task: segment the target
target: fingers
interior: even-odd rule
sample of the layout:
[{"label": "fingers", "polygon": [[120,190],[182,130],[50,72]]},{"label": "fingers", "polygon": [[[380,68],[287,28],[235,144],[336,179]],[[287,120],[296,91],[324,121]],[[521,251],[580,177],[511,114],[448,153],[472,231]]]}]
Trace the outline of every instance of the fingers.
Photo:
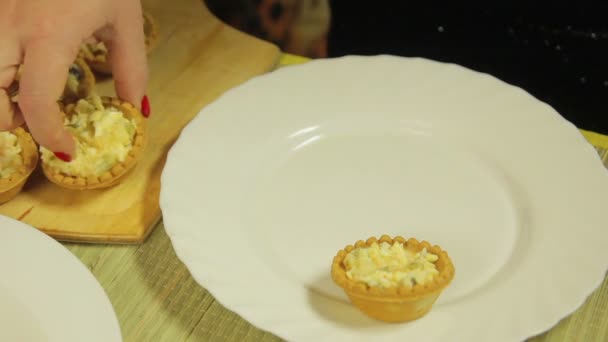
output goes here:
[{"label": "fingers", "polygon": [[130,1],[126,7],[118,14],[113,26],[113,34],[111,38],[107,43],[109,47],[112,72],[115,82],[116,91],[119,98],[129,102],[135,106],[139,107],[145,92],[148,76],[148,72],[142,12],[139,1]]},{"label": "fingers", "polygon": [[24,119],[18,109],[17,105],[11,101],[11,97],[5,89],[0,88],[0,131],[7,131],[12,130],[20,126],[24,123]]},{"label": "fingers", "polygon": [[16,104],[12,101],[13,95],[11,85],[16,76],[17,67],[11,66],[0,71],[0,131],[6,131],[11,130],[23,124],[23,118],[20,113]]},{"label": "fingers", "polygon": [[57,100],[62,94],[67,78],[67,71],[76,54],[76,48],[67,47],[51,39],[32,41],[25,49],[25,55],[20,84],[19,101],[19,106],[30,131],[39,144],[54,152],[66,153],[72,156],[75,154],[75,143],[73,137],[64,127]]}]

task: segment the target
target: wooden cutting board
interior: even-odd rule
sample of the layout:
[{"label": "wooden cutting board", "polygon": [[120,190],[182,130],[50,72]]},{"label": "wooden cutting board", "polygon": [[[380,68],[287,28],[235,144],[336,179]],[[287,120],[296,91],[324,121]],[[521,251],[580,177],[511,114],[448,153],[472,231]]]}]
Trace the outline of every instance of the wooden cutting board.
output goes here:
[{"label": "wooden cutting board", "polygon": [[[244,34],[222,23],[210,14],[202,0],[143,0],[144,9],[155,17],[160,27],[159,43],[149,57],[150,79],[147,92],[152,103],[152,115],[149,121],[149,139],[144,156],[132,174],[121,184],[107,190],[74,191],[62,189],[48,182],[39,170],[32,175],[21,194],[11,201],[0,207],[0,213],[20,220],[41,230],[59,240],[85,242],[122,243],[142,243],[161,216],[159,204],[160,178],[166,155],[182,128],[205,106],[227,90],[255,76],[272,70],[279,60],[280,52],[275,46]],[[112,80],[99,81],[98,92],[104,95],[115,95]]]}]

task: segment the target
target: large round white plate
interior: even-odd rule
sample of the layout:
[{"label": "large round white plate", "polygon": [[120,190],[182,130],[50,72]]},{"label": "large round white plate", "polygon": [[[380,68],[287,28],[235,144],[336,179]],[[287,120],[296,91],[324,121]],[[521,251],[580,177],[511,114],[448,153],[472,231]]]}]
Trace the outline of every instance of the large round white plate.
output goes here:
[{"label": "large round white plate", "polygon": [[[162,178],[161,204],[166,228],[178,254],[197,281],[227,307],[259,327],[292,341],[388,340],[441,341],[518,341],[547,329],[581,305],[604,278],[608,256],[607,204],[608,200],[608,175],[594,150],[571,124],[527,93],[493,78],[458,66],[426,60],[379,56],[325,60],[280,70],[238,86],[207,107],[188,125],[171,151]],[[330,264],[337,250],[354,241],[387,233],[428,240],[448,250],[456,266],[456,278],[427,316],[409,324],[387,324],[371,320],[356,310],[330,278]]]},{"label": "large round white plate", "polygon": [[0,216],[0,341],[32,341],[65,342],[88,341],[110,342],[121,341],[121,331],[112,306],[103,289],[85,266],[63,246],[43,233],[27,225],[4,216]]}]

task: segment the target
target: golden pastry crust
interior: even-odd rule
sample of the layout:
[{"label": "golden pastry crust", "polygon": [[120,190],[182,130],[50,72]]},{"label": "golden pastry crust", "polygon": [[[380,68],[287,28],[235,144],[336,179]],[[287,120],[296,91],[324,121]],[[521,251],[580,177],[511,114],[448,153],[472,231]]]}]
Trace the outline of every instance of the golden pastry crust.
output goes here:
[{"label": "golden pastry crust", "polygon": [[91,70],[97,73],[107,75],[111,75],[111,66],[108,59],[109,55],[105,52],[96,53],[89,48],[84,44],[80,49],[79,54],[79,58],[83,59],[87,63]]},{"label": "golden pastry crust", "polygon": [[[136,131],[133,140],[133,145],[126,159],[122,162],[115,165],[108,171],[98,176],[83,177],[76,175],[70,175],[66,174],[42,161],[42,170],[46,177],[52,182],[64,188],[75,190],[82,190],[106,188],[117,184],[124,180],[137,163],[145,147],[146,141],[146,121],[141,112],[131,105],[131,104],[114,98],[102,97],[103,107],[112,106],[120,109],[125,116],[130,119],[134,119],[136,123]],[[64,111],[68,115],[72,115],[74,108],[74,104],[65,105]]]},{"label": "golden pastry crust", "polygon": [[[76,92],[71,91],[67,85],[64,90],[62,101],[66,103],[75,102],[82,98],[86,98],[91,95],[95,87],[96,80],[94,75],[91,69],[87,63],[79,56],[72,65],[77,67],[80,71],[80,78],[78,81],[78,88]],[[70,73],[72,72],[70,69]]]},{"label": "golden pastry crust", "polygon": [[[426,241],[420,242],[413,238],[407,240],[399,236],[392,238],[385,234],[379,239],[372,237],[365,241],[359,240],[354,246],[350,245],[339,251],[332,261],[331,275],[334,282],[342,288],[355,306],[370,317],[387,322],[403,322],[417,319],[428,313],[441,293],[451,282],[455,274],[455,268],[448,254],[438,246],[432,246]],[[404,247],[414,252],[420,252],[424,247],[429,252],[439,257],[435,264],[439,273],[429,282],[424,285],[393,287],[389,288],[371,287],[364,283],[352,280],[347,277],[344,262],[346,255],[356,248],[370,246],[375,242],[379,243],[386,242],[392,244],[396,242],[403,243]]]},{"label": "golden pastry crust", "polygon": [[31,135],[22,128],[17,128],[11,131],[17,138],[20,146],[21,146],[21,156],[23,160],[23,163],[17,171],[8,178],[0,179],[0,204],[8,202],[21,192],[24,185],[31,174],[36,168],[38,160],[38,151],[37,146]]},{"label": "golden pastry crust", "polygon": [[[103,53],[94,53],[84,45],[80,50],[79,55],[89,66],[94,71],[100,74],[107,75],[112,75],[112,70],[109,60],[109,56],[107,52]],[[151,14],[144,12],[143,15],[144,29],[146,52],[148,54],[152,51],[158,42],[159,34],[159,26],[156,20],[152,16]]]}]

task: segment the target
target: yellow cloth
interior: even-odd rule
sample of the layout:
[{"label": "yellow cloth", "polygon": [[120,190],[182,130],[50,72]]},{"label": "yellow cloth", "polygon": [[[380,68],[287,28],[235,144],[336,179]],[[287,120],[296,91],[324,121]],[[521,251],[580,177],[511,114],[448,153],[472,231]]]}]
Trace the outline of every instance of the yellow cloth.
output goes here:
[{"label": "yellow cloth", "polygon": [[598,148],[604,149],[608,149],[608,136],[604,135],[594,132],[580,129],[580,130],[585,138],[593,145]]}]

